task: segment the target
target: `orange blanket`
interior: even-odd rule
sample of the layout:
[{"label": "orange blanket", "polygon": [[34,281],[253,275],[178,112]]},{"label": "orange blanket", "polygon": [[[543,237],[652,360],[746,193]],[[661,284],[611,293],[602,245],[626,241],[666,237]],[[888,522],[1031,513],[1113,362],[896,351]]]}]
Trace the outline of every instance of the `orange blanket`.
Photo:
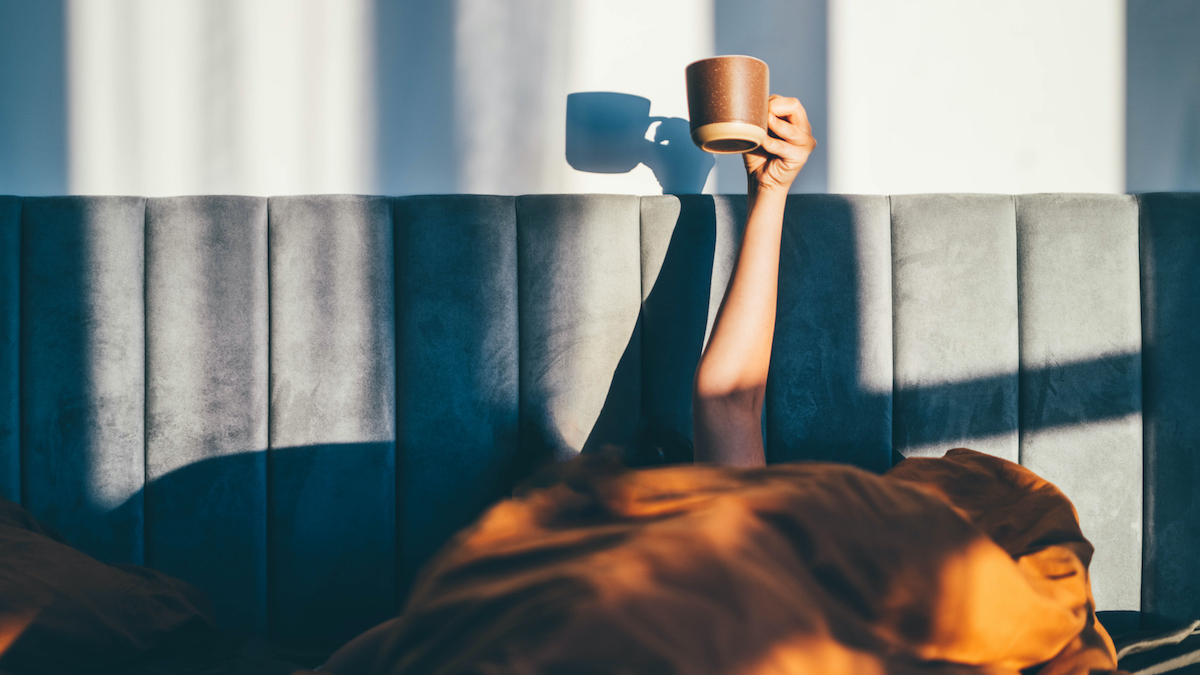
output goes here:
[{"label": "orange blanket", "polygon": [[1073,507],[1057,488],[1016,464],[961,448],[940,459],[908,459],[882,477],[843,465],[802,463],[743,470],[693,466],[631,471],[591,459],[565,466],[559,483],[498,504],[458,537],[425,569],[405,612],[384,641],[373,672],[394,674],[505,673],[701,673],[726,674],[1013,673],[1027,668],[1045,675],[1114,670],[1117,664],[1111,640],[1096,621],[1087,570],[1093,548],[1081,534]]}]

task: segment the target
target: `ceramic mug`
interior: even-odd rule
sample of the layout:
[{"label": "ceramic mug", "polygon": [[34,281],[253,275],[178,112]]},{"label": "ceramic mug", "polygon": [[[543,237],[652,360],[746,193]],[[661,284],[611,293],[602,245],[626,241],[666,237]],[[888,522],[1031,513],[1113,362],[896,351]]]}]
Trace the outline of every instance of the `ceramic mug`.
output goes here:
[{"label": "ceramic mug", "polygon": [[768,123],[769,71],[766,63],[754,57],[738,55],[728,55],[699,60],[688,65],[685,69],[691,134],[693,141],[704,151],[719,154],[744,153],[756,149],[766,139]]}]

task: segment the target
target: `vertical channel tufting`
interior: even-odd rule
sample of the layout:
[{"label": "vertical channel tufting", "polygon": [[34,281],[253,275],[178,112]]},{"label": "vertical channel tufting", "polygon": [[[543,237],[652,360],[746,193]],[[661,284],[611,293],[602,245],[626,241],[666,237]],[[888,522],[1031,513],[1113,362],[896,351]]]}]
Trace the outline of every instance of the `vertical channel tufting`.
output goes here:
[{"label": "vertical channel tufting", "polygon": [[37,517],[52,525],[77,547],[107,562],[140,563],[143,559],[144,320],[143,291],[143,231],[145,199],[129,197],[58,197],[24,199],[22,218],[20,298],[22,490],[26,507]]},{"label": "vertical channel tufting", "polygon": [[221,622],[228,628],[266,634],[266,452],[268,441],[268,322],[267,201],[262,198],[213,196],[152,199],[147,202],[146,247],[147,382],[146,405],[147,433],[147,560],[150,565],[195,584],[210,594]]},{"label": "vertical channel tufting", "polygon": [[744,197],[697,195],[644,196],[640,202],[642,298],[642,416],[651,440],[669,442],[665,435],[692,440],[692,386],[694,373],[733,268],[744,227],[746,203]]},{"label": "vertical channel tufting", "polygon": [[777,317],[766,403],[768,455],[769,461],[818,460],[844,462],[881,473],[891,466],[892,322],[890,221],[886,196],[797,195],[789,197],[782,239]]},{"label": "vertical channel tufting", "polygon": [[22,202],[20,197],[0,196],[0,496],[14,502],[21,502],[20,461],[19,373],[20,353],[19,328],[19,281],[21,265],[20,250],[20,225]]},{"label": "vertical channel tufting", "polygon": [[1137,209],[1133,197],[1113,195],[1042,194],[1017,196],[1018,274],[1020,318],[1020,455],[1022,464],[1058,486],[1075,503],[1084,533],[1097,548],[1089,571],[1098,608],[1102,610],[1137,610],[1140,606],[1142,495],[1141,339]]},{"label": "vertical channel tufting", "polygon": [[305,196],[270,198],[268,210],[269,227],[270,331],[269,610],[272,639],[288,644],[330,639],[335,647],[396,613],[395,534],[395,355],[394,274],[391,200],[383,197]]},{"label": "vertical channel tufting", "polygon": [[419,567],[438,547],[491,503],[510,492],[518,468],[518,341],[517,228],[513,197],[463,195],[397,198],[394,203],[396,284],[398,529],[400,592],[403,597]]},{"label": "vertical channel tufting", "polygon": [[1006,195],[905,195],[891,197],[894,325],[894,448],[906,456],[941,456],[948,448],[963,446],[1018,461],[1018,377],[1019,355],[1015,209],[1013,198]]},{"label": "vertical channel tufting", "polygon": [[641,303],[640,232],[640,198],[626,195],[535,195],[516,198],[518,237],[522,451],[531,462],[569,459],[579,452],[597,450],[608,444],[625,445],[633,440],[640,409],[641,371],[639,316]]},{"label": "vertical channel tufting", "polygon": [[1200,222],[1200,193],[1139,194],[1142,301],[1145,504],[1145,536],[1143,547],[1142,610],[1181,619],[1200,618],[1200,481],[1200,362]]}]

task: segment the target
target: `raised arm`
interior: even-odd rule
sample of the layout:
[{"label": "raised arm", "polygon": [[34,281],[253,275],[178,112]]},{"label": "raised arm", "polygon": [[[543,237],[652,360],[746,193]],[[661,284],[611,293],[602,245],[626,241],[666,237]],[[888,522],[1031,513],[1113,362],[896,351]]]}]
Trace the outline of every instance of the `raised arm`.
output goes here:
[{"label": "raised arm", "polygon": [[815,146],[806,112],[797,99],[772,96],[769,102],[769,136],[760,148],[744,155],[748,178],[748,215],[741,248],[707,346],[696,370],[693,393],[693,424],[696,461],[745,466],[761,465],[766,463],[760,425],[775,323],[780,243],[785,202],[789,188]]}]

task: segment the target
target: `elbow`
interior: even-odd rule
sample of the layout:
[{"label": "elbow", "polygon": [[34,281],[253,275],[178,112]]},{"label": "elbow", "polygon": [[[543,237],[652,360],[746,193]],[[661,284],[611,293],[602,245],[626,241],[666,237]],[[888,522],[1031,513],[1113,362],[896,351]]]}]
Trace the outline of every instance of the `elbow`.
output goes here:
[{"label": "elbow", "polygon": [[727,410],[736,409],[744,409],[749,412],[760,411],[765,394],[765,383],[749,383],[741,382],[734,378],[720,377],[699,368],[693,383],[693,407],[710,409],[719,408]]},{"label": "elbow", "polygon": [[727,378],[716,377],[710,370],[705,368],[703,363],[696,371],[693,382],[693,400],[699,402],[718,401],[729,397],[735,390],[732,382]]}]

